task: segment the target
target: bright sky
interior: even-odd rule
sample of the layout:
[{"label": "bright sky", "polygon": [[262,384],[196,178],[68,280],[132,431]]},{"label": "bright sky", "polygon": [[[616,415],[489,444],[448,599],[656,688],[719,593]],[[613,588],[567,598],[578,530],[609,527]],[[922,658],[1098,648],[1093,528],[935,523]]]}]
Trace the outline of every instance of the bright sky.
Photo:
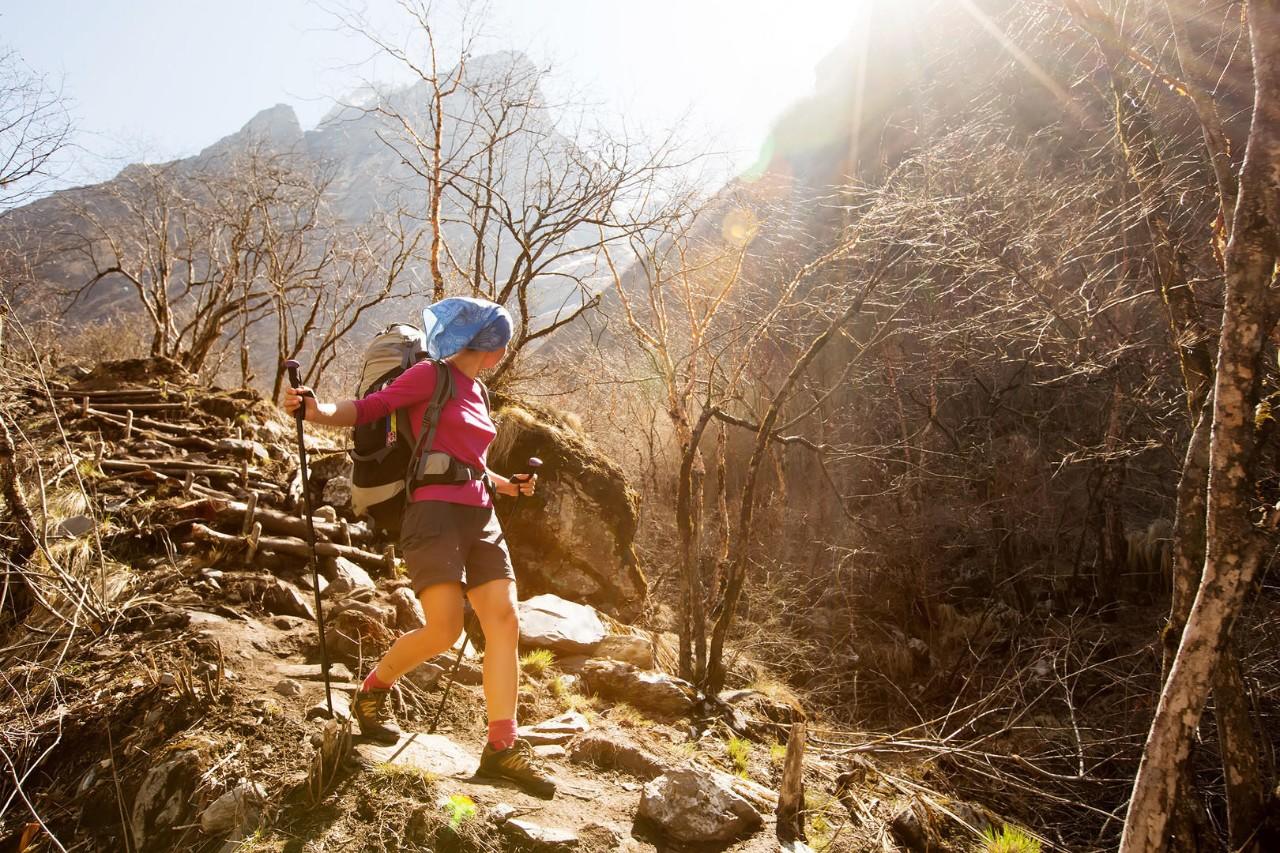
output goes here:
[{"label": "bright sky", "polygon": [[[371,62],[369,44],[334,26],[330,0],[0,0],[0,46],[16,48],[31,67],[60,81],[73,106],[81,152],[65,177],[76,183],[107,178],[129,161],[187,156],[240,127],[258,111],[281,101],[294,107],[305,130],[364,79],[397,80],[402,73],[384,61]],[[653,132],[678,125],[686,137],[729,153],[732,169],[750,165],[775,116],[810,89],[817,62],[849,34],[864,11],[864,0],[546,0],[491,0],[482,51],[515,47],[553,68],[553,97],[575,92],[593,103],[599,116]],[[366,0],[369,19],[392,34],[405,25],[396,0]],[[451,0],[437,0],[436,7],[446,13],[457,7]]]}]

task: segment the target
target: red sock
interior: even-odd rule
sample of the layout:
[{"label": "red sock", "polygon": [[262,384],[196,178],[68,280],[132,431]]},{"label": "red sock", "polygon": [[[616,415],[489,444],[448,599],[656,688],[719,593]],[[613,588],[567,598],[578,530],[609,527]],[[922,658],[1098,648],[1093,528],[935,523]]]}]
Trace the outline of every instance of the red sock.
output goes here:
[{"label": "red sock", "polygon": [[384,682],[377,678],[375,669],[369,673],[362,685],[361,690],[366,691],[373,689],[389,689],[392,685],[389,683]]},{"label": "red sock", "polygon": [[516,723],[514,719],[504,719],[506,720],[489,721],[488,726],[488,742],[495,751],[500,751],[512,746],[516,739]]}]

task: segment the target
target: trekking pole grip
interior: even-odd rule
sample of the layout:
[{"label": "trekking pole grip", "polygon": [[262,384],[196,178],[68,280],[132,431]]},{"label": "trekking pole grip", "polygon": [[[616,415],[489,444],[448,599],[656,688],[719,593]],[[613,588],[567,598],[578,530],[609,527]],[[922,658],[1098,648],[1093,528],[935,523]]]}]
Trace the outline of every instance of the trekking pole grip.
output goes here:
[{"label": "trekking pole grip", "polygon": [[[289,359],[284,365],[288,373],[290,387],[297,388],[301,386],[299,371],[301,365],[297,360]],[[305,401],[302,401],[299,406],[296,412],[296,416],[299,421],[305,420]]]},{"label": "trekking pole grip", "polygon": [[520,484],[531,479],[543,463],[541,459],[537,457],[530,457],[527,462],[527,466],[530,470],[527,472],[513,475],[511,479],[517,485],[515,497],[517,501],[521,497]]}]

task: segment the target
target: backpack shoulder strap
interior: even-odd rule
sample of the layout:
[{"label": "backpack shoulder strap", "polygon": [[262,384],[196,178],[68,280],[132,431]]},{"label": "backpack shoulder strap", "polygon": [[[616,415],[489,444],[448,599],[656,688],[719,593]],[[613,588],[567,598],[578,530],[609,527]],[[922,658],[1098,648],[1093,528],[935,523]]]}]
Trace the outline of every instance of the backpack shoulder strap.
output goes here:
[{"label": "backpack shoulder strap", "polygon": [[477,378],[476,382],[480,389],[480,391],[485,407],[486,411],[491,417],[492,410],[489,392],[485,383]]},{"label": "backpack shoulder strap", "polygon": [[419,437],[413,448],[405,474],[405,494],[409,497],[414,471],[421,453],[430,448],[438,428],[441,413],[445,405],[453,398],[455,391],[452,373],[447,363],[441,360],[431,359],[435,369],[435,386],[423,417],[423,421]]}]

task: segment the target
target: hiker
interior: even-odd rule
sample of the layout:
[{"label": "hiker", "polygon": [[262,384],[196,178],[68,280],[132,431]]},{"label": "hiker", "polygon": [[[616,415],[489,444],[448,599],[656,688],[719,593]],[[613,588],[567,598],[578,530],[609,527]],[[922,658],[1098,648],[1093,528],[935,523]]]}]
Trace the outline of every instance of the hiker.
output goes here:
[{"label": "hiker", "polygon": [[401,635],[369,674],[353,699],[353,714],[364,736],[388,744],[397,742],[402,733],[389,708],[389,692],[398,677],[451,648],[463,629],[463,594],[467,595],[484,633],[483,685],[488,715],[488,735],[480,763],[480,774],[506,778],[541,796],[554,795],[555,783],[538,764],[530,743],[515,736],[519,673],[517,650],[519,635],[515,578],[505,538],[494,509],[493,495],[534,495],[537,475],[508,479],[486,468],[486,453],[497,432],[488,412],[487,393],[476,375],[500,363],[512,334],[512,318],[504,307],[484,300],[458,297],[442,300],[423,311],[427,353],[433,359],[416,362],[382,389],[355,401],[321,402],[305,387],[287,389],[283,408],[292,415],[305,400],[305,419],[323,425],[353,427],[402,411],[417,441],[436,385],[438,364],[451,371],[454,392],[440,411],[431,446],[422,448],[420,458],[429,454],[461,472],[455,482],[415,485],[408,498],[400,528],[400,549],[426,618],[426,627]]}]

